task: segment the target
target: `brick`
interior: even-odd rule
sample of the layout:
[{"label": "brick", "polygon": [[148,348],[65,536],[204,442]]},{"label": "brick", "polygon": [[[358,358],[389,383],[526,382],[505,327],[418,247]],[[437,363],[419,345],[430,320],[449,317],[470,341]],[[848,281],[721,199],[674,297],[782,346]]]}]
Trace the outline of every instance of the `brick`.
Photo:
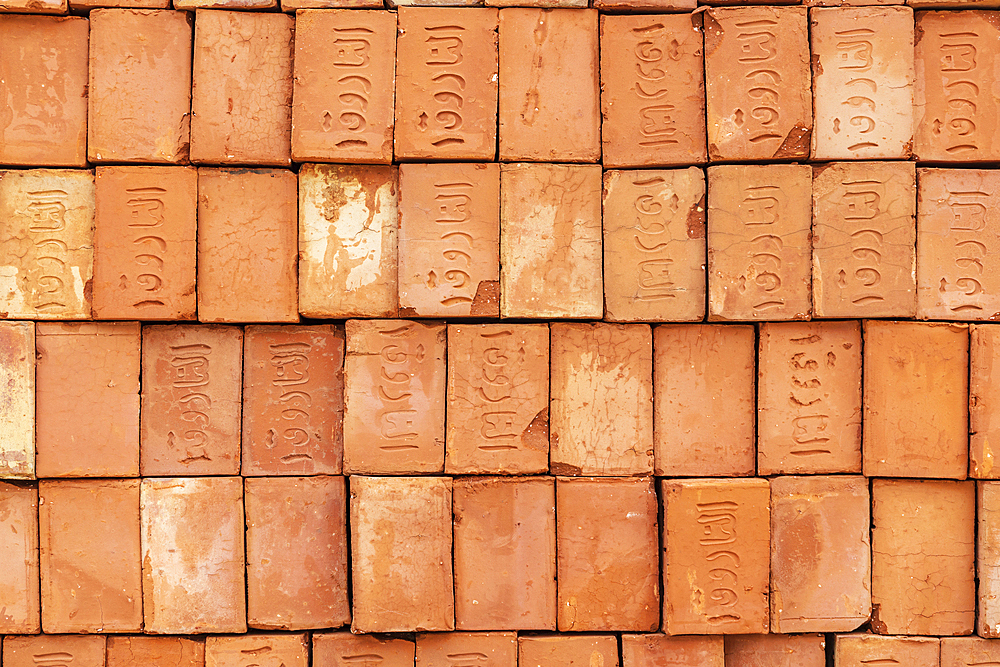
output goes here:
[{"label": "brick", "polygon": [[976,637],[947,637],[941,639],[940,667],[968,667],[972,665],[987,665],[991,662],[1000,662],[1000,642],[993,641]]},{"label": "brick", "polygon": [[[600,24],[601,52],[601,91],[603,163],[605,167],[626,167],[693,164],[706,162],[705,91],[701,18],[686,14],[670,15],[602,15]],[[628,3],[612,0],[608,2],[595,2],[595,7],[621,9]],[[655,0],[643,0],[640,4],[655,5]]]},{"label": "brick", "polygon": [[207,636],[205,649],[206,667],[309,667],[308,636],[304,634],[252,634],[243,636]]},{"label": "brick", "polygon": [[552,477],[459,477],[454,480],[454,553],[456,613],[456,627],[461,630],[480,630],[499,627],[520,630],[555,630],[557,609],[555,483]]},{"label": "brick", "polygon": [[[238,477],[146,479],[141,482],[141,500],[144,631],[151,634],[197,634],[209,632],[246,632],[245,570],[243,484]],[[203,560],[206,554],[211,554],[211,568]]]},{"label": "brick", "polygon": [[658,630],[660,605],[657,548],[657,499],[652,479],[560,478],[556,480],[559,628],[561,632],[586,631],[653,631]]},{"label": "brick", "polygon": [[725,637],[725,657],[727,667],[825,667],[827,663],[826,658],[826,643],[823,635],[793,635],[763,634],[761,635],[731,635]]},{"label": "brick", "polygon": [[[495,160],[497,146],[498,50],[498,10],[493,8],[419,7],[406,5],[427,4],[398,0],[389,4],[399,6],[396,73],[394,151],[396,159],[437,160]],[[476,4],[471,2],[449,4]]]},{"label": "brick", "polygon": [[502,161],[596,162],[601,156],[598,27],[598,11],[593,9],[545,9],[513,7],[500,10],[499,35],[500,69],[499,110],[499,154]]},{"label": "brick", "polygon": [[697,8],[697,0],[594,0],[593,7],[603,11],[644,12],[652,13],[666,11],[690,11]]},{"label": "brick", "polygon": [[605,319],[612,321],[701,321],[705,316],[706,210],[705,176],[701,169],[693,167],[684,170],[642,171],[607,171],[604,175],[603,202]]},{"label": "brick", "polygon": [[0,404],[0,479],[22,478],[30,479],[35,477],[35,325],[31,322],[0,322],[0,386],[4,386],[4,399]]},{"label": "brick", "polygon": [[812,141],[812,159],[896,159],[910,157],[913,140],[913,97],[914,93],[913,34],[913,12],[909,7],[885,6],[881,7],[839,7],[813,8],[810,12],[815,128]]},{"label": "brick", "polygon": [[497,164],[442,163],[438,164],[407,164],[399,166],[399,306],[401,315],[417,317],[497,317],[499,313],[500,168]]},{"label": "brick", "polygon": [[652,335],[648,325],[589,324],[553,323],[551,327],[551,364],[550,377],[551,407],[550,468],[555,475],[641,475],[653,472]]},{"label": "brick", "polygon": [[206,169],[199,169],[198,243],[198,303],[199,319],[204,322],[294,322],[298,321],[296,269],[297,249],[296,224],[296,175],[290,171],[280,170]]},{"label": "brick", "polygon": [[815,317],[914,317],[916,307],[916,283],[915,169],[913,163],[897,162],[840,162],[815,168],[813,184],[813,265],[812,288]]},{"label": "brick", "polygon": [[487,324],[473,325],[451,324],[448,328],[448,370],[445,471],[450,474],[527,474],[548,472],[549,459],[549,332],[546,324]]},{"label": "brick", "polygon": [[145,667],[205,667],[205,641],[180,637],[134,636],[109,636],[107,640],[106,667],[134,667],[138,665]]},{"label": "brick", "polygon": [[1000,369],[1000,329],[991,325],[972,325],[970,333],[970,454],[969,477],[981,479],[992,479],[1000,477],[1000,469],[996,465],[993,443],[1000,441],[1000,434],[996,433],[1000,425],[1000,415],[995,407],[1000,399],[1000,395],[992,380],[994,366]]},{"label": "brick", "polygon": [[907,0],[906,4],[916,9],[926,8],[931,9],[943,9],[947,8],[962,9],[967,9],[970,7],[995,8],[999,6],[996,0]]},{"label": "brick", "polygon": [[938,667],[940,639],[924,637],[886,637],[864,634],[851,635],[837,635],[835,640],[834,663],[838,667],[865,667],[872,664],[901,664],[913,667]]},{"label": "brick", "polygon": [[864,365],[863,468],[865,476],[946,478],[965,479],[968,468],[969,445],[968,426],[968,333],[966,325],[866,320],[864,324]]},{"label": "brick", "polygon": [[1000,484],[990,481],[977,483],[977,517],[978,522],[976,568],[978,579],[978,615],[976,631],[981,637],[994,638],[1000,637],[1000,532],[997,520],[1000,509]]},{"label": "brick", "polygon": [[291,149],[295,161],[325,161],[377,163],[391,163],[393,154],[395,61],[397,19],[395,13],[386,11],[357,12],[346,9],[303,11],[296,19]]},{"label": "brick", "polygon": [[[758,363],[758,439],[757,468],[760,475],[861,472],[862,398],[862,344],[860,323],[853,321],[839,322],[781,323],[763,323],[760,328]],[[855,629],[860,623],[848,628],[830,631],[847,631]]]},{"label": "brick", "polygon": [[91,12],[88,147],[88,158],[93,162],[139,161],[143,162],[174,163],[187,161],[190,143],[192,15],[184,12],[123,9],[99,9]]},{"label": "brick", "polygon": [[713,160],[792,160],[808,158],[813,127],[809,54],[809,33],[806,7],[776,7],[742,6],[731,8],[710,8],[704,15],[707,134],[709,158]]},{"label": "brick", "polygon": [[974,630],[976,606],[975,560],[976,538],[976,490],[973,482],[875,479],[872,488],[872,629],[879,634],[904,635],[950,635],[971,634]]},{"label": "brick", "polygon": [[396,317],[398,298],[397,257],[398,197],[396,168],[387,166],[329,165],[302,165],[299,174],[299,310],[305,317],[324,318],[369,317]]},{"label": "brick", "polygon": [[445,477],[406,477],[384,478],[355,476],[351,478],[350,522],[352,551],[353,613],[352,633],[454,630],[454,601],[452,559],[452,479]]},{"label": "brick", "polygon": [[[1000,132],[996,121],[1000,108],[1000,92],[991,86],[1000,74],[1000,24],[998,12],[963,11],[959,12],[916,12],[915,74],[916,78],[914,109],[915,128],[914,153],[918,160],[949,162],[982,162],[1000,159]],[[977,3],[964,3],[973,6]]]},{"label": "brick", "polygon": [[622,645],[623,667],[724,667],[723,637],[672,637],[661,634],[631,635],[624,634],[621,640]]},{"label": "brick", "polygon": [[236,475],[240,473],[241,431],[241,402],[243,331],[240,327],[209,325],[145,326],[142,333],[142,375],[140,445],[140,468],[143,476],[202,475]]},{"label": "brick", "polygon": [[[5,111],[0,127],[0,163],[18,165],[84,166],[86,162],[89,23],[85,17],[0,16],[0,65],[5,73],[0,84],[0,96],[5,102]],[[51,13],[66,13],[67,0],[4,0],[0,5],[0,11],[25,11]]]},{"label": "brick", "polygon": [[[300,9],[356,8],[377,9],[382,9],[384,5],[381,0],[281,0],[280,4],[283,12],[295,13]],[[303,16],[296,15],[299,22],[303,21]]]},{"label": "brick", "polygon": [[350,622],[351,612],[347,594],[349,572],[346,527],[345,478],[340,476],[248,478],[244,481],[247,535],[248,626],[256,628],[291,630],[340,627]]},{"label": "brick", "polygon": [[808,319],[811,308],[810,290],[811,258],[811,168],[805,165],[728,165],[708,168],[708,320],[785,320]]},{"label": "brick", "polygon": [[1000,174],[993,170],[918,169],[917,225],[917,317],[921,319],[983,320],[1000,318],[1000,275],[994,259],[1000,251]]},{"label": "brick", "polygon": [[614,635],[542,635],[540,636],[519,636],[518,641],[519,665],[526,665],[552,667],[577,667],[583,665],[590,665],[608,667],[619,667],[617,639]]},{"label": "brick", "polygon": [[347,351],[345,362],[344,472],[385,474],[430,473],[442,471],[444,462],[446,379],[446,330],[443,324],[414,322],[399,320],[351,320],[346,323]]},{"label": "brick", "polygon": [[42,627],[47,634],[84,632],[136,632],[142,629],[141,569],[139,510],[139,479],[127,480],[78,480],[42,481],[39,485],[40,506],[39,517],[42,612]]},{"label": "brick", "polygon": [[191,10],[195,10],[199,8],[218,9],[255,10],[272,10],[278,7],[278,0],[175,0],[174,5],[175,9]]},{"label": "brick", "polygon": [[170,0],[69,0],[69,7],[70,11],[87,11],[96,8],[118,8],[141,9],[156,10],[154,9],[168,10],[172,7]]},{"label": "brick", "polygon": [[95,194],[94,278],[93,310],[95,319],[197,320],[196,274],[197,254],[197,170],[189,167],[135,166],[108,166],[96,168]]},{"label": "brick", "polygon": [[71,664],[75,667],[105,667],[106,637],[99,635],[82,636],[78,635],[37,635],[20,637],[8,636],[3,639],[3,655],[5,667],[36,667],[41,665],[57,667],[61,664]]},{"label": "brick", "polygon": [[41,631],[40,616],[38,518],[38,487],[0,481],[0,554],[7,565],[0,572],[0,634],[36,634]]},{"label": "brick", "polygon": [[747,634],[768,632],[769,530],[769,485],[766,479],[694,480],[661,480],[661,492],[664,508],[663,552],[664,588],[664,630],[669,634]]},{"label": "brick", "polygon": [[501,296],[500,309],[502,317],[554,318],[600,318],[603,312],[601,256],[601,169],[597,166],[514,164],[501,166]]},{"label": "brick", "polygon": [[654,469],[657,476],[745,476],[754,474],[756,453],[755,442],[755,332],[752,326],[691,325],[661,325],[653,328],[654,346]]},{"label": "brick", "polygon": [[807,476],[803,477],[779,477],[771,479],[771,630],[781,633],[850,631],[863,625],[869,618],[871,611],[871,560],[869,498],[868,479],[858,476]]},{"label": "brick", "polygon": [[194,163],[245,164],[283,166],[290,164],[293,18],[284,14],[197,10],[194,40],[191,137],[190,157]]},{"label": "brick", "polygon": [[38,169],[19,171],[0,171],[0,219],[5,220],[0,232],[0,317],[32,319],[86,319],[91,316],[94,222],[94,179],[92,171]]},{"label": "brick", "polygon": [[335,325],[312,325],[307,327],[267,326],[250,326],[246,328],[243,359],[243,452],[242,471],[244,475],[276,475],[341,474],[343,454],[343,375],[345,342],[343,328]]},{"label": "brick", "polygon": [[371,660],[381,667],[412,667],[414,663],[415,641],[399,638],[381,637],[373,635],[356,635],[346,632],[321,632],[312,634],[313,667],[349,667],[363,661]]},{"label": "brick", "polygon": [[38,477],[135,477],[139,475],[139,418],[140,328],[138,323],[38,323],[36,331],[36,470]]},{"label": "brick", "polygon": [[417,635],[416,644],[416,663],[426,667],[448,667],[459,662],[469,662],[486,667],[517,667],[517,635],[513,632],[501,632],[469,633],[455,632],[453,633],[430,633]]},{"label": "brick", "polygon": [[23,11],[27,10],[34,14],[65,14],[68,10],[68,5],[66,0],[24,0],[0,0],[0,13]]}]

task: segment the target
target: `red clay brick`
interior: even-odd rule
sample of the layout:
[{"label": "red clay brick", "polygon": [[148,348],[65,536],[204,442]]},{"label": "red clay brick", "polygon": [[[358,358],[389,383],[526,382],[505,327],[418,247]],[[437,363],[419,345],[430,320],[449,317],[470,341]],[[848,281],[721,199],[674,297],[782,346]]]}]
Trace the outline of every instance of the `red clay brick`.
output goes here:
[{"label": "red clay brick", "polygon": [[454,629],[454,593],[452,564],[452,480],[448,477],[383,477],[351,477],[351,503],[350,512],[354,614],[352,633],[381,632],[436,631]]},{"label": "red clay brick", "polygon": [[245,498],[247,539],[248,623],[249,627],[288,630],[340,627],[350,622],[351,612],[347,594],[348,568],[345,483],[344,476],[250,478],[245,480]]},{"label": "red clay brick", "polygon": [[179,637],[134,636],[109,636],[107,640],[107,667],[153,667],[205,667],[205,641]]},{"label": "red clay brick", "polygon": [[390,163],[393,157],[394,87],[397,19],[393,11],[305,10],[296,18],[294,82],[292,114],[291,154],[296,161],[325,161],[375,163]]},{"label": "red clay brick", "polygon": [[970,333],[970,455],[969,476],[973,478],[991,479],[1000,477],[1000,468],[996,464],[993,443],[1000,442],[1000,434],[996,433],[1000,425],[1000,413],[997,408],[1000,395],[992,379],[994,366],[1000,369],[1000,328],[990,325],[972,325]]},{"label": "red clay brick", "polygon": [[456,627],[462,630],[481,630],[495,628],[526,630],[554,630],[556,626],[557,596],[556,583],[556,528],[554,479],[550,477],[463,477],[454,480],[454,553],[456,612]]},{"label": "red clay brick", "polygon": [[863,469],[866,476],[897,477],[966,478],[969,460],[968,407],[969,340],[967,325],[865,320],[864,325],[864,366]]},{"label": "red clay brick", "polygon": [[92,9],[105,7],[111,8],[146,9],[153,10],[157,9],[168,10],[172,7],[170,0],[69,0],[69,10],[75,12],[80,11],[85,12]]},{"label": "red clay brick", "polygon": [[742,6],[731,8],[711,8],[704,14],[708,152],[711,160],[808,159],[813,128],[807,11],[806,7],[766,7]]},{"label": "red clay brick", "polygon": [[743,476],[755,474],[755,332],[752,326],[691,325],[661,325],[654,328],[654,469],[656,475],[675,476]]},{"label": "red clay brick", "polygon": [[243,475],[339,474],[342,470],[343,448],[343,374],[345,342],[343,328],[335,325],[313,325],[308,327],[250,326],[246,328],[243,359]]},{"label": "red clay brick", "polygon": [[915,221],[915,171],[913,163],[889,162],[842,162],[815,167],[813,185],[813,263],[812,288],[815,316],[820,317],[914,317],[916,308]]},{"label": "red clay brick", "polygon": [[498,10],[493,8],[409,7],[399,1],[396,75],[394,152],[397,160],[422,159],[492,160],[496,158],[497,138],[498,54],[497,48]]},{"label": "red clay brick", "polygon": [[617,639],[614,635],[543,635],[541,636],[519,636],[518,641],[519,664],[528,667],[579,667],[585,665],[608,667],[619,667]]},{"label": "red clay brick", "polygon": [[[0,65],[5,73],[0,84],[0,96],[5,102],[4,116],[0,121],[0,164],[84,166],[86,162],[89,23],[85,17],[0,16]],[[66,0],[4,0],[1,11],[66,12]]]},{"label": "red clay brick", "polygon": [[444,460],[446,377],[446,330],[443,324],[414,322],[399,320],[350,320],[346,323],[347,351],[345,363],[344,450],[344,472],[386,474],[431,473],[443,471]]},{"label": "red clay brick", "polygon": [[[847,322],[765,323],[760,326],[758,373],[758,439],[757,468],[760,475],[861,472],[862,354],[861,326],[856,320]],[[858,625],[838,630],[853,630]]]},{"label": "red clay brick", "polygon": [[290,147],[292,87],[292,50],[294,19],[283,14],[208,10],[196,11],[196,26],[194,40],[191,137],[190,157],[193,162],[220,164],[288,165],[291,160]]},{"label": "red clay brick", "polygon": [[576,324],[555,322],[551,326],[551,363],[550,378],[551,406],[550,467],[555,475],[650,475],[653,471],[652,339],[650,327],[642,324]]},{"label": "red clay brick", "polygon": [[397,313],[398,290],[397,233],[397,171],[394,166],[322,165],[302,165],[299,174],[299,309],[303,316],[318,318],[373,317],[395,317]]},{"label": "red clay brick", "polygon": [[198,634],[208,632],[246,632],[243,483],[236,477],[147,479],[141,483],[141,498],[144,631],[151,634]]},{"label": "red clay brick", "polygon": [[949,637],[941,639],[940,667],[968,667],[972,665],[988,665],[992,662],[1000,662],[1000,642],[993,641],[976,637]]},{"label": "red clay brick", "polygon": [[450,474],[526,474],[547,472],[549,461],[549,332],[547,324],[486,324],[474,325],[452,324],[448,328],[448,392],[445,471]]},{"label": "red clay brick", "polygon": [[106,637],[99,635],[84,636],[74,635],[38,635],[20,637],[8,636],[3,639],[3,658],[5,667],[60,667],[60,665],[72,665],[72,667],[105,667]]},{"label": "red clay brick", "polygon": [[198,241],[198,301],[199,319],[204,322],[294,322],[298,321],[296,268],[297,250],[296,223],[296,175],[286,170],[199,169]]},{"label": "red clay brick", "polygon": [[418,634],[416,640],[416,663],[422,667],[450,667],[454,665],[477,665],[481,667],[517,667],[517,635],[513,632],[500,632],[472,633],[454,632],[452,633],[438,633]]},{"label": "red clay brick", "polygon": [[91,162],[116,162],[127,161],[176,163],[187,161],[190,143],[192,25],[195,18],[187,12],[123,9],[99,9],[90,13],[90,76],[89,91],[88,156]]},{"label": "red clay brick", "polygon": [[206,667],[309,667],[308,636],[305,634],[250,634],[242,636],[207,636],[205,649]]},{"label": "red clay brick", "polygon": [[994,638],[1000,637],[1000,524],[998,520],[1000,509],[1000,483],[989,481],[977,483],[977,509],[978,525],[976,559],[976,571],[978,579],[978,613],[976,631],[981,637]]},{"label": "red clay brick", "polygon": [[140,440],[140,468],[143,476],[197,475],[237,475],[240,471],[240,439],[243,332],[239,327],[208,325],[145,326],[142,341],[142,378]]},{"label": "red clay brick", "polygon": [[187,167],[110,166],[96,168],[95,233],[93,312],[96,319],[196,320],[197,203],[197,169]]},{"label": "red clay brick", "polygon": [[174,0],[174,9],[193,10],[200,8],[215,9],[256,10],[264,11],[278,8],[278,0]]},{"label": "red clay brick", "polygon": [[974,631],[976,606],[975,560],[976,540],[976,490],[973,482],[875,479],[872,488],[872,629],[879,634],[908,635],[951,635],[970,634]]},{"label": "red clay brick", "polygon": [[413,667],[415,648],[414,641],[400,638],[381,637],[373,635],[356,635],[346,632],[314,633],[312,637],[312,649],[313,667],[349,667],[360,664],[376,664],[380,667]]},{"label": "red clay brick", "polygon": [[37,487],[0,481],[0,551],[7,565],[0,570],[0,634],[36,634],[41,631],[40,618],[38,518],[38,498]]},{"label": "red clay brick", "polygon": [[623,662],[623,667],[724,667],[723,637],[672,637],[660,634],[627,635],[621,637]]},{"label": "red clay brick", "polygon": [[[280,5],[283,12],[295,13],[300,9],[356,8],[375,9],[382,9],[384,5],[381,0],[281,0]],[[303,15],[297,15],[297,21],[303,21]],[[301,26],[302,22],[297,25]]]},{"label": "red clay brick", "polygon": [[4,387],[4,399],[0,404],[0,479],[34,479],[35,472],[35,324],[31,322],[0,322],[0,386]]},{"label": "red clay brick", "polygon": [[29,11],[35,14],[65,14],[68,10],[68,5],[66,0],[28,0],[0,0],[0,12],[6,12]]},{"label": "red clay brick", "polygon": [[731,635],[725,637],[725,651],[726,667],[825,667],[827,663],[825,651],[826,644],[823,635],[792,635],[762,634],[760,635]]},{"label": "red clay brick", "polygon": [[910,667],[938,667],[940,640],[936,638],[922,637],[886,637],[862,634],[837,635],[835,643],[834,664],[838,667],[863,667],[880,664],[893,665],[898,664]]},{"label": "red clay brick", "polygon": [[39,477],[135,477],[139,475],[139,414],[140,328],[137,322],[115,323],[38,323],[36,331],[36,472]]},{"label": "red clay brick", "polygon": [[768,632],[769,532],[769,485],[766,479],[733,479],[721,480],[697,479],[693,480],[661,480],[661,491],[664,507],[663,554],[664,584],[664,630],[669,634],[743,634]]},{"label": "red clay brick", "polygon": [[598,40],[598,11],[593,9],[562,9],[506,8],[500,11],[499,33],[500,71],[499,107],[499,154],[502,161],[524,160],[533,161],[598,162],[601,154],[601,130]]},{"label": "red clay brick", "polygon": [[685,170],[643,171],[605,171],[603,195],[605,319],[613,321],[701,321],[705,316],[706,264],[706,225],[705,177],[701,169],[692,167]]},{"label": "red clay brick", "polygon": [[559,630],[563,632],[584,631],[654,631],[659,628],[660,612],[657,515],[658,505],[652,479],[558,478],[557,483],[557,527]]}]

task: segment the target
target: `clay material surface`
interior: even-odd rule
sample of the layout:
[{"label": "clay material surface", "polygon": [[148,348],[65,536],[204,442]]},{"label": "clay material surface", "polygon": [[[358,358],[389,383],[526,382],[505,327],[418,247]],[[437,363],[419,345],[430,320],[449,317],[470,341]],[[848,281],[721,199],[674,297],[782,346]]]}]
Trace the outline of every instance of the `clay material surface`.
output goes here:
[{"label": "clay material surface", "polygon": [[139,632],[142,628],[142,615],[139,498],[139,480],[119,480],[41,481],[39,485],[40,506],[39,519],[42,613],[42,628],[47,633],[106,632]]},{"label": "clay material surface", "polygon": [[998,518],[1000,518],[1000,483],[990,481],[977,483],[977,508],[978,524],[976,560],[976,570],[978,578],[978,613],[976,631],[981,637],[994,638],[1000,637],[1000,532]]},{"label": "clay material surface", "polygon": [[765,7],[744,6],[732,8],[711,8],[704,15],[708,150],[711,160],[807,159],[809,155],[811,134],[813,128],[807,11],[806,7]]},{"label": "clay material surface", "polygon": [[47,660],[60,659],[74,667],[105,667],[106,637],[99,635],[82,636],[78,635],[36,635],[18,637],[9,635],[3,639],[3,655],[5,667],[37,667]]},{"label": "clay material surface", "polygon": [[243,482],[237,477],[145,479],[141,485],[142,556],[144,631],[151,634],[246,633]]},{"label": "clay material surface", "polygon": [[499,31],[500,75],[499,104],[499,154],[502,161],[524,160],[531,161],[595,162],[601,158],[598,25],[598,11],[593,9],[542,9],[517,7],[500,11]]},{"label": "clay material surface", "polygon": [[38,323],[36,330],[36,469],[38,477],[136,477],[139,473],[139,418],[140,328],[138,322],[114,323]]},{"label": "clay material surface", "polygon": [[807,319],[811,310],[810,294],[811,168],[805,165],[729,165],[708,168],[708,303],[710,320],[786,320]]},{"label": "clay material surface", "polygon": [[723,637],[672,637],[662,634],[630,635],[624,634],[621,640],[622,645],[623,667],[724,667]]},{"label": "clay material surface", "polygon": [[96,319],[196,320],[197,200],[197,169],[186,167],[113,166],[96,168],[96,189],[93,311]]},{"label": "clay material surface", "polygon": [[1000,441],[1000,388],[993,380],[995,372],[1000,374],[1000,328],[992,325],[973,325],[970,334],[970,457],[969,476],[973,478],[986,479],[1000,478],[1000,469],[997,465],[995,447]]},{"label": "clay material surface", "polygon": [[586,665],[609,667],[619,667],[619,663],[616,637],[607,635],[556,635],[544,636],[520,636],[518,640],[519,664],[529,666],[562,667],[575,667]]},{"label": "clay material surface", "polygon": [[35,477],[35,325],[31,322],[0,322],[0,386],[4,387],[4,398],[0,403],[0,479],[21,478],[30,479]]},{"label": "clay material surface", "polygon": [[240,437],[243,331],[238,327],[210,325],[165,325],[144,327],[142,343],[142,378],[140,444],[140,467],[143,476],[206,475],[237,475],[240,471]]},{"label": "clay material surface", "polygon": [[191,138],[190,158],[194,162],[220,164],[288,165],[291,160],[290,147],[292,85],[292,47],[294,27],[293,17],[278,13],[255,13],[198,9],[196,13],[196,26],[194,39]]},{"label": "clay material surface", "polygon": [[965,479],[967,473],[969,452],[968,419],[968,331],[965,325],[865,320],[864,325],[864,366],[863,467],[865,476],[943,478]]},{"label": "clay material surface", "polygon": [[393,153],[395,61],[397,20],[394,12],[335,10],[304,12],[297,17],[295,27],[295,54],[291,144],[295,161],[313,160],[374,163],[391,163]]},{"label": "clay material surface", "polygon": [[[762,475],[861,472],[862,354],[861,326],[857,321],[839,322],[781,323],[763,323],[760,328],[758,364],[758,473]],[[845,629],[819,631],[851,631],[856,625]]]},{"label": "clay material surface", "polygon": [[442,163],[438,164],[404,164],[399,167],[399,305],[401,315],[423,317],[498,317],[499,311],[500,168],[495,164]]},{"label": "clay material surface", "polygon": [[601,167],[543,164],[501,165],[501,296],[500,309],[502,317],[559,318],[600,318],[603,313],[601,202]]},{"label": "clay material surface", "polygon": [[107,641],[107,667],[135,667],[135,665],[154,665],[158,667],[204,667],[205,655],[205,641],[179,637],[125,636],[108,636]]},{"label": "clay material surface", "polygon": [[296,233],[296,176],[290,171],[262,169],[199,169],[198,227],[198,299],[199,319],[204,322],[294,322],[298,321],[296,271],[297,246]]},{"label": "clay material surface", "polygon": [[[705,97],[701,18],[686,14],[662,14],[654,16],[606,15],[601,16],[601,91],[603,163],[605,167],[624,167],[702,163],[706,160]],[[614,2],[602,3],[619,7]]]},{"label": "clay material surface", "polygon": [[418,635],[416,643],[416,663],[424,667],[448,667],[459,661],[472,661],[482,667],[517,667],[517,636],[515,632],[456,633],[431,633]]},{"label": "clay material surface", "polygon": [[350,667],[365,659],[377,662],[380,667],[411,667],[414,663],[415,646],[413,641],[401,638],[381,637],[370,635],[355,635],[350,632],[341,632],[312,634],[312,667]]},{"label": "clay material surface", "polygon": [[664,596],[663,628],[669,634],[743,634],[768,632],[769,530],[769,485],[766,479],[694,480],[661,480],[661,493],[664,505],[663,556]]},{"label": "clay material surface", "polygon": [[387,166],[327,165],[309,164],[302,167],[299,173],[299,309],[304,316],[320,318],[369,317],[395,317],[397,310],[397,253],[397,168]]},{"label": "clay material surface", "polygon": [[222,636],[211,636],[206,638],[205,653],[205,667],[309,667],[308,637],[304,634],[250,634],[243,636],[226,637]]},{"label": "clay material surface", "polygon": [[603,202],[605,319],[612,321],[701,321],[705,313],[706,214],[705,181],[703,170],[694,167],[683,170],[644,171],[607,171],[604,175]]},{"label": "clay material surface", "polygon": [[[40,620],[39,564],[38,541],[38,495],[36,487],[0,481],[0,556],[7,565],[0,572],[0,634],[36,634],[41,631]],[[554,542],[552,564],[554,571]]]},{"label": "clay material surface", "polygon": [[834,657],[836,667],[866,667],[873,664],[904,665],[911,667],[938,667],[940,640],[936,638],[924,637],[886,637],[864,634],[836,635]]},{"label": "clay material surface", "polygon": [[883,7],[839,7],[813,8],[810,12],[815,128],[811,156],[815,159],[852,159],[909,158],[913,142],[914,49],[913,12],[909,7],[887,6]]},{"label": "clay material surface", "polygon": [[977,637],[947,637],[941,639],[940,667],[968,667],[972,665],[987,665],[991,662],[1000,662],[1000,643]]},{"label": "clay material surface", "polygon": [[750,326],[691,325],[662,325],[654,328],[654,432],[655,474],[665,476],[744,476],[753,474],[755,467],[755,330]]},{"label": "clay material surface", "polygon": [[[300,9],[350,8],[382,9],[384,5],[380,0],[281,0],[280,4],[282,11],[293,13]],[[304,21],[304,17],[296,17],[300,21]],[[302,22],[297,25],[301,26]]]},{"label": "clay material surface", "polygon": [[352,633],[454,630],[454,593],[452,562],[452,479],[444,477],[371,477],[353,476],[350,481],[351,500],[350,509],[352,556],[353,612]]},{"label": "clay material surface", "polygon": [[91,317],[94,223],[94,177],[91,171],[74,170],[36,169],[20,171],[0,171],[0,218],[5,222],[0,229],[0,317],[34,319],[85,319]]},{"label": "clay material surface", "polygon": [[761,634],[759,635],[731,635],[725,637],[725,651],[726,667],[826,667],[826,643],[823,635],[795,635]]}]

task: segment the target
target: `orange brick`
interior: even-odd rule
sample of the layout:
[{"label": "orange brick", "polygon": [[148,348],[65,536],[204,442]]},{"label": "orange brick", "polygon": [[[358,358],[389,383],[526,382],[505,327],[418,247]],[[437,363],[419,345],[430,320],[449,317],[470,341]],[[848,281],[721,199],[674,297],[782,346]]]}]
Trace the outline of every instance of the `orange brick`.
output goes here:
[{"label": "orange brick", "polygon": [[416,663],[425,667],[449,667],[459,661],[473,661],[482,667],[517,667],[517,635],[513,632],[496,632],[474,633],[454,632],[452,633],[430,633],[417,635],[416,644]]},{"label": "orange brick", "polygon": [[991,662],[1000,662],[1000,642],[993,641],[977,637],[948,637],[941,640],[940,667],[968,667],[972,665],[987,665]]},{"label": "orange brick", "polygon": [[[381,0],[281,0],[280,4],[283,12],[296,13],[300,9],[348,8],[382,9],[384,5]],[[299,15],[296,18],[301,21],[303,16]]]},{"label": "orange brick", "polygon": [[726,667],[823,667],[827,666],[826,653],[826,643],[823,635],[793,635],[761,634],[759,635],[731,635],[725,637],[725,651]]},{"label": "orange brick", "polygon": [[131,636],[108,636],[107,641],[107,667],[135,667],[135,665],[165,667],[205,667],[205,641],[179,637]]},{"label": "orange brick", "polygon": [[34,667],[45,664],[46,659],[51,665],[54,660],[59,659],[75,667],[105,667],[106,637],[99,635],[84,636],[74,635],[37,635],[20,637],[10,636],[3,639],[3,664],[7,667]]},{"label": "orange brick", "polygon": [[0,386],[4,387],[4,400],[0,402],[0,479],[33,479],[35,475],[35,369],[36,363],[35,324],[31,322],[8,322],[0,322]]},{"label": "orange brick", "polygon": [[992,479],[1000,477],[1000,468],[996,464],[993,443],[1000,442],[1000,414],[997,407],[1000,395],[992,379],[994,367],[1000,368],[1000,328],[990,325],[972,325],[970,333],[970,454],[969,477],[981,479]]},{"label": "orange brick", "polygon": [[560,667],[574,667],[592,663],[606,667],[619,667],[617,639],[614,635],[543,635],[539,636],[519,636],[518,641],[519,664],[529,666]]},{"label": "orange brick", "polygon": [[242,636],[207,636],[205,649],[206,667],[309,667],[308,636],[305,634],[250,634]]},{"label": "orange brick", "polygon": [[312,647],[313,667],[349,667],[358,663],[359,657],[373,660],[383,667],[413,667],[415,648],[413,640],[362,634],[358,635],[346,632],[320,632],[312,634]]},{"label": "orange brick", "polygon": [[624,634],[621,640],[622,645],[623,667],[724,667],[723,637],[673,637],[661,634],[632,635]]},{"label": "orange brick", "polygon": [[994,638],[1000,637],[1000,533],[998,519],[1000,508],[1000,484],[990,481],[977,483],[977,518],[978,524],[976,558],[976,571],[978,579],[978,613],[976,631],[981,637]]},{"label": "orange brick", "polygon": [[886,637],[864,634],[837,635],[835,642],[834,660],[837,667],[865,667],[872,664],[898,664],[910,667],[939,667],[940,640],[936,638],[922,637]]},{"label": "orange brick", "polygon": [[38,517],[38,498],[37,487],[0,481],[0,551],[8,564],[0,572],[0,634],[36,634],[41,631],[40,616]]}]

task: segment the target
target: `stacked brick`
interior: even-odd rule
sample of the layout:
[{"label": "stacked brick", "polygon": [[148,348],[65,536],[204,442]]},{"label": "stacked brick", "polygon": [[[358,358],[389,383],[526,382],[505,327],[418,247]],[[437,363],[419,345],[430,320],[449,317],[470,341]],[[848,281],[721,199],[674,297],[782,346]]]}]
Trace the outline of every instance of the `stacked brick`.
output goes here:
[{"label": "stacked brick", "polygon": [[1000,4],[993,0],[766,4],[683,0],[455,0],[0,0],[0,462],[0,663],[5,667],[414,667],[666,667],[962,666],[1000,664],[1000,480],[991,442],[1000,438],[1000,324],[1000,131]]}]

